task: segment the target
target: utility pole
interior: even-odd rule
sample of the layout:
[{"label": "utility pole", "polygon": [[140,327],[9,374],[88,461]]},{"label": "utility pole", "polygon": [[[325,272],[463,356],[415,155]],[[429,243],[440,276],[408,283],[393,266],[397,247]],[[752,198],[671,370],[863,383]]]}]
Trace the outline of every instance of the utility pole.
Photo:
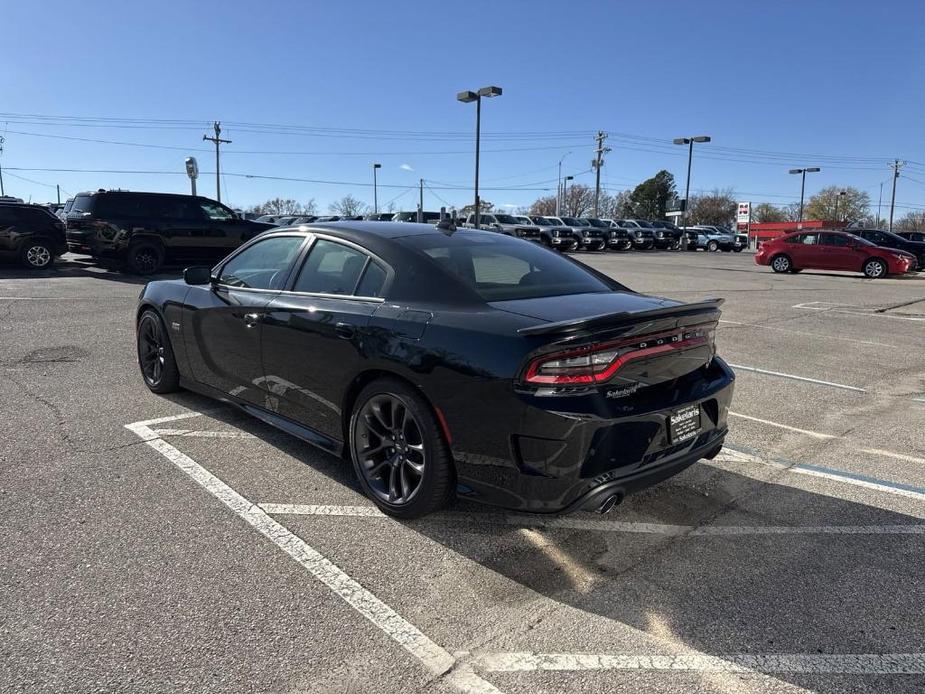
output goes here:
[{"label": "utility pole", "polygon": [[419,181],[419,194],[418,217],[417,221],[420,223],[424,221],[423,208],[423,198],[424,180],[422,177]]},{"label": "utility pole", "polygon": [[374,188],[374,214],[378,215],[378,205],[377,182],[377,170],[382,167],[380,163],[373,163],[372,168],[373,168]]},{"label": "utility pole", "polygon": [[[5,194],[3,185],[2,170],[2,166],[0,166],[0,196],[4,196]],[[3,144],[5,140],[4,136],[0,136],[0,159],[2,159],[3,148]]]},{"label": "utility pole", "polygon": [[215,135],[211,137],[203,134],[203,140],[211,141],[215,144],[216,154],[216,200],[221,202],[220,179],[220,144],[229,144],[233,141],[220,138],[221,129],[220,122],[214,121],[213,126]]},{"label": "utility pole", "polygon": [[894,215],[895,199],[897,181],[900,170],[907,162],[896,159],[890,166],[893,170],[893,176],[892,189],[888,230],[892,233]]},{"label": "utility pole", "polygon": [[608,135],[602,131],[598,131],[596,138],[597,142],[596,157],[591,166],[596,170],[596,177],[594,201],[594,216],[596,219],[599,215],[600,174],[602,165],[603,165],[603,154],[611,151],[609,147],[604,147],[604,141]]},{"label": "utility pole", "polygon": [[56,184],[57,203],[60,204],[60,185]]}]

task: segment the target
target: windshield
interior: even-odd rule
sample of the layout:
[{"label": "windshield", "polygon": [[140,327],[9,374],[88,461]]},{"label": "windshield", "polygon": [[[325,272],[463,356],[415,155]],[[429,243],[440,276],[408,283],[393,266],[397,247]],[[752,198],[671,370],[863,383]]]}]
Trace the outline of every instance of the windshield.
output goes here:
[{"label": "windshield", "polygon": [[550,226],[554,224],[552,222],[542,217],[532,217],[531,220],[534,223],[541,226]]},{"label": "windshield", "polygon": [[523,216],[518,216],[517,218],[516,216],[517,223],[522,224],[526,224],[530,225],[534,223],[530,220],[530,218]]},{"label": "windshield", "polygon": [[569,217],[563,217],[562,220],[566,225],[571,226],[589,226],[587,223],[577,218]]},{"label": "windshield", "polygon": [[851,235],[853,240],[857,242],[861,245],[868,246],[872,246],[876,247],[876,244],[868,240],[858,236]]},{"label": "windshield", "polygon": [[599,228],[609,228],[610,225],[599,219],[592,218],[588,218],[586,221],[592,226]]},{"label": "windshield", "polygon": [[615,283],[611,286],[579,264],[530,242],[499,234],[482,234],[475,232],[448,236],[437,234],[405,237],[402,242],[421,251],[445,271],[472,289],[486,301],[500,301],[584,293],[608,292],[620,288]]},{"label": "windshield", "polygon": [[496,214],[495,217],[497,221],[503,224],[516,224],[520,222],[514,216],[505,214]]},{"label": "windshield", "polygon": [[653,228],[653,225],[646,221],[640,220],[635,220],[635,224],[642,228],[650,229]]}]

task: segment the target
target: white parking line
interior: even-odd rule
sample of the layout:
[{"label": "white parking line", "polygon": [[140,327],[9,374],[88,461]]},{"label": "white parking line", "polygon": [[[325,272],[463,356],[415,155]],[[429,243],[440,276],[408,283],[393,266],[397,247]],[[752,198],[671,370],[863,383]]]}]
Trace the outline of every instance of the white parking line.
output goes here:
[{"label": "white parking line", "polygon": [[918,457],[894,452],[881,449],[861,449],[861,452],[869,454],[883,456],[914,463],[925,464],[925,459]]},{"label": "white parking line", "polygon": [[819,674],[895,675],[900,674],[925,674],[925,653],[865,654],[735,654],[716,656],[699,654],[657,655],[510,652],[476,654],[471,661],[480,669],[491,672],[568,671],[609,670],[725,672],[780,674],[785,673]]},{"label": "white parking line", "polygon": [[[519,527],[523,530],[530,528],[551,529],[574,529],[633,534],[643,534],[684,537],[794,535],[830,534],[835,535],[912,535],[925,534],[925,524],[901,525],[829,526],[696,526],[601,520],[576,517],[548,518],[523,514],[471,513],[444,512],[430,515],[422,522],[438,522],[506,525]],[[373,506],[341,506],[261,503],[259,507],[270,515],[333,516],[390,519]],[[532,541],[536,536],[528,536]]]},{"label": "white parking line", "polygon": [[[875,478],[846,471],[803,463],[762,457],[741,449],[727,445],[715,459],[701,461],[706,465],[725,470],[729,469],[726,463],[756,463],[773,467],[785,472],[824,478],[844,484],[861,487],[899,496],[925,501],[925,488]],[[772,483],[777,484],[788,485],[786,479],[778,478]],[[737,469],[737,473],[748,475],[748,471]],[[763,477],[757,476],[758,481],[766,481]]]},{"label": "white parking line", "polygon": [[256,439],[257,437],[250,433],[235,431],[195,430],[177,429],[154,429],[153,432],[159,436],[174,436],[192,438],[226,438],[249,439]]},{"label": "white parking line", "polygon": [[917,316],[910,316],[873,310],[862,310],[842,305],[833,304],[829,305],[814,306],[810,304],[825,304],[825,302],[809,302],[809,303],[793,305],[791,308],[818,311],[828,313],[855,315],[866,317],[876,317],[917,322],[925,321],[925,317]]},{"label": "white parking line", "polygon": [[720,319],[719,323],[760,329],[823,339],[830,342],[834,340],[871,346],[884,347],[891,349],[900,349],[896,345],[874,341],[862,340],[834,335],[827,335],[811,332],[778,327],[778,326],[749,323]]},{"label": "white parking line", "polygon": [[806,435],[814,438],[823,439],[833,439],[842,438],[841,436],[822,433],[790,426],[768,420],[758,418],[730,411],[729,410],[728,414],[735,417],[787,430]]},{"label": "white parking line", "polygon": [[805,382],[841,389],[858,392],[868,392],[864,388],[821,380],[759,368],[743,365],[739,365],[730,363],[729,366],[735,369],[793,380]]},{"label": "white parking line", "polygon": [[192,459],[159,437],[149,425],[198,416],[198,412],[167,417],[124,425],[149,445],[297,562],[316,578],[417,659],[434,676],[445,676],[446,681],[465,694],[501,694],[499,690],[466,667],[454,668],[458,662],[450,653],[430,639],[409,622],[320,553]]}]

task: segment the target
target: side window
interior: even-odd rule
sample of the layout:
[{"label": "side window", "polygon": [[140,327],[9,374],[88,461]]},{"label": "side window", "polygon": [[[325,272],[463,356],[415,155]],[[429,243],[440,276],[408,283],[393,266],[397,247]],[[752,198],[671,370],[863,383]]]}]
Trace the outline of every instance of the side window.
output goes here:
[{"label": "side window", "polygon": [[381,297],[383,288],[387,275],[385,269],[375,261],[370,261],[365,270],[355,292],[357,296],[370,297]]},{"label": "side window", "polygon": [[848,237],[840,234],[822,234],[820,243],[823,245],[832,246],[845,247],[849,245],[849,241]]},{"label": "side window", "polygon": [[220,283],[231,287],[265,289],[280,289],[287,275],[287,271],[298,253],[304,239],[300,236],[283,236],[265,239],[254,244],[235,256],[222,267],[219,278]]},{"label": "side window", "polygon": [[345,245],[324,239],[318,239],[313,246],[292,291],[301,292],[347,295],[353,295],[359,279],[366,265],[368,258],[366,254]]},{"label": "side window", "polygon": [[803,234],[801,237],[801,243],[805,245],[815,245],[817,242],[818,234]]},{"label": "side window", "polygon": [[221,204],[204,200],[199,201],[200,208],[207,218],[213,221],[229,221],[235,218],[233,213]]},{"label": "side window", "polygon": [[14,207],[5,205],[0,205],[0,225],[8,226],[13,224],[17,221]]}]

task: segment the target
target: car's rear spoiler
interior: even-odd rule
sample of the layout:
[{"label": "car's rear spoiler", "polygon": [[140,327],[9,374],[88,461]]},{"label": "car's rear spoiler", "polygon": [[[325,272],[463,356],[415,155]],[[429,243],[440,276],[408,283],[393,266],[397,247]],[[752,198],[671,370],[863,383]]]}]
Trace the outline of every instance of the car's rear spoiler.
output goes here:
[{"label": "car's rear spoiler", "polygon": [[518,329],[518,334],[527,336],[568,333],[628,323],[635,323],[643,320],[668,316],[683,316],[714,311],[719,312],[719,308],[725,300],[721,298],[714,298],[695,303],[691,303],[636,312],[626,312],[602,314],[555,322],[541,324]]}]

